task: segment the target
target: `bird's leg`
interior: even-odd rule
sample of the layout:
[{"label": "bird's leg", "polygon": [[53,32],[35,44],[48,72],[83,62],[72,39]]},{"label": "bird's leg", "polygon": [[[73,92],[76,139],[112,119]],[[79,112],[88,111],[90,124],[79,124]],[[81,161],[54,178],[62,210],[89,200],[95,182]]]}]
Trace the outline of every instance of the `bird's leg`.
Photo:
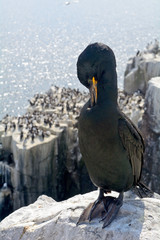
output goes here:
[{"label": "bird's leg", "polygon": [[116,216],[118,214],[119,210],[123,203],[123,192],[121,192],[118,197],[119,198],[115,198],[110,196],[104,198],[103,202],[105,210],[106,213],[104,215],[100,221],[101,221],[105,222],[103,223],[103,227],[101,228],[104,228],[110,224]]},{"label": "bird's leg", "polygon": [[102,212],[104,212],[104,208],[103,204],[100,204],[104,201],[102,200],[106,197],[104,197],[104,193],[103,189],[100,189],[99,195],[97,200],[94,202],[89,204],[84,210],[79,218],[78,223],[77,221],[77,225],[83,223],[81,222],[85,222],[86,220],[90,221],[94,218],[98,217],[102,217],[103,216]]},{"label": "bird's leg", "polygon": [[93,204],[90,212],[88,220],[91,221],[92,219],[92,214],[97,207],[102,201],[104,197],[104,193],[103,189],[100,188],[99,193],[99,195],[97,199]]},{"label": "bird's leg", "polygon": [[[121,206],[122,206],[123,202],[123,192],[121,192],[117,198],[110,196],[104,196],[104,190],[102,189],[100,189],[99,195],[97,200],[94,202],[89,204],[87,208],[83,211],[77,223],[77,225],[88,220],[89,221],[93,220],[92,219],[100,217],[102,219],[99,221],[103,221],[103,228],[104,228],[110,224],[114,219],[118,213]],[[107,193],[106,191],[105,193]]]}]

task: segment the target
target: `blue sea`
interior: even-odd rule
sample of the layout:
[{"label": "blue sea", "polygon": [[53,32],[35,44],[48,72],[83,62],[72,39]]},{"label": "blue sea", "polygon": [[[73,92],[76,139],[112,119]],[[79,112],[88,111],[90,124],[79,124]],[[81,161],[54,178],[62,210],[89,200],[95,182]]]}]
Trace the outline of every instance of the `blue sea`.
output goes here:
[{"label": "blue sea", "polygon": [[79,82],[76,75],[76,64],[78,56],[89,43],[97,42],[102,42],[110,46],[115,53],[117,61],[118,83],[120,88],[123,88],[123,76],[128,58],[135,55],[138,50],[143,50],[147,44],[156,39],[160,40],[160,0],[154,0],[73,0],[69,1],[57,0],[0,0],[0,120],[7,114],[18,116],[20,114],[25,113],[28,101],[35,93],[43,93],[47,91],[52,84],[65,87],[84,89]]}]

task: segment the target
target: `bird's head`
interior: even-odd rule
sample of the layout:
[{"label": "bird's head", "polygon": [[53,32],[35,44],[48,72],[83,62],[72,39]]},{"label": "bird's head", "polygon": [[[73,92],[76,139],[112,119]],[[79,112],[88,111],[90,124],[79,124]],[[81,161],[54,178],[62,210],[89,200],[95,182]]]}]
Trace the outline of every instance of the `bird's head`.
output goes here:
[{"label": "bird's head", "polygon": [[89,45],[88,45],[86,49],[82,52],[78,58],[77,65],[77,74],[80,81],[85,87],[89,88],[91,96],[91,105],[93,105],[97,102],[98,94],[98,88],[117,88],[117,83],[116,66],[116,62],[114,54],[111,48],[110,49],[107,45],[100,43],[94,43]]}]

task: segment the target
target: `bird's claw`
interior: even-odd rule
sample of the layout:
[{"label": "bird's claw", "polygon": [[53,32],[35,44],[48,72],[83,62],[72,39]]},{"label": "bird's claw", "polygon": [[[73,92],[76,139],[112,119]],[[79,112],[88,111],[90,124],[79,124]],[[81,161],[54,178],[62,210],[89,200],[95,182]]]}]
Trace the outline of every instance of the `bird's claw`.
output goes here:
[{"label": "bird's claw", "polygon": [[78,225],[88,220],[90,221],[92,220],[89,220],[90,216],[90,214],[92,207],[94,203],[90,203],[87,207],[87,208],[84,209],[78,220],[77,225]]},{"label": "bird's claw", "polygon": [[119,210],[123,203],[123,199],[115,198],[113,198],[109,200],[109,203],[107,203],[107,207],[105,204],[105,209],[106,213],[104,215],[101,219],[100,222],[103,221],[103,225],[102,228],[104,228],[108,226],[113,220],[117,215],[119,211]]},{"label": "bird's claw", "polygon": [[97,218],[101,218],[100,222],[104,221],[103,222],[103,224],[102,228],[104,228],[110,224],[116,216],[118,214],[119,210],[123,203],[123,193],[121,193],[118,198],[112,197],[111,196],[103,197],[102,199],[98,199],[94,202],[89,204],[87,208],[83,211],[77,223],[77,225],[78,225],[84,222],[89,221],[89,222],[94,219]]},{"label": "bird's claw", "polygon": [[84,209],[78,220],[77,225],[78,225],[84,222],[89,221],[89,222],[94,219],[97,218],[102,218],[104,214],[104,208],[102,202],[103,201],[96,200],[95,202],[91,203],[87,206],[88,207]]}]

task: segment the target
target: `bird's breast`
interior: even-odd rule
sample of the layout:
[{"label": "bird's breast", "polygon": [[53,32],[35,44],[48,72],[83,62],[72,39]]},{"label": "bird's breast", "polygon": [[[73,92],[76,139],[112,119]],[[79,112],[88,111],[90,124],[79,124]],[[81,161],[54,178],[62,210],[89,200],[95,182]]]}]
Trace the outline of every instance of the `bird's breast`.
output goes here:
[{"label": "bird's breast", "polygon": [[96,185],[100,187],[111,188],[110,190],[120,191],[122,189],[126,188],[127,183],[129,175],[132,171],[130,163],[126,152],[121,143],[118,132],[118,118],[115,111],[108,113],[107,110],[103,111],[99,111],[99,109],[89,109],[87,108],[82,110],[79,120],[79,139],[80,149],[87,168],[92,181]]}]

